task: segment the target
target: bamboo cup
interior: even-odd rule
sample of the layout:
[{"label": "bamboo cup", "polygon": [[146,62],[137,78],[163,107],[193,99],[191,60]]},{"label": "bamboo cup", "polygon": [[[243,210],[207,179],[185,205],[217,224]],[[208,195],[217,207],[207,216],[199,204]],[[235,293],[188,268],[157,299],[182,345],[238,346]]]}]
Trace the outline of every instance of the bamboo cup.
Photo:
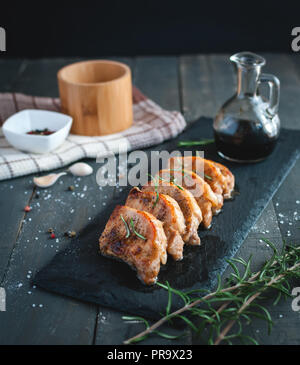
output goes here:
[{"label": "bamboo cup", "polygon": [[122,131],[130,127],[133,121],[131,72],[128,66],[119,62],[102,60],[94,60],[75,63],[63,68],[57,73],[62,112],[73,117],[73,123],[70,133],[88,136],[98,136],[110,134]]}]

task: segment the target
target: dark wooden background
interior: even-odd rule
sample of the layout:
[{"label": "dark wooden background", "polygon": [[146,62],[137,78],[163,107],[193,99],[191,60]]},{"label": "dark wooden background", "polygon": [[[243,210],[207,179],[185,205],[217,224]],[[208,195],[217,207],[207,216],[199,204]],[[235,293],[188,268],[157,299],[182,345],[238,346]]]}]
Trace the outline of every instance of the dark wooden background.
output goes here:
[{"label": "dark wooden background", "polygon": [[[52,259],[56,252],[68,244],[68,239],[58,235],[59,243],[49,239],[46,232],[49,227],[55,227],[56,231],[62,233],[70,227],[80,231],[96,213],[97,207],[108,201],[113,191],[96,192],[97,187],[94,176],[78,181],[68,176],[62,184],[57,184],[47,191],[41,191],[39,200],[32,184],[32,175],[0,182],[0,285],[7,290],[7,312],[0,312],[0,344],[118,344],[141,330],[141,325],[125,323],[121,318],[122,313],[98,306],[31,288],[30,281],[36,271]],[[133,81],[142,91],[165,108],[181,111],[189,123],[201,116],[213,117],[222,103],[234,92],[235,76],[228,60],[229,54],[216,54],[173,57],[149,57],[117,58],[129,65],[133,72]],[[300,243],[299,217],[300,213],[299,195],[300,162],[299,160],[255,225],[237,255],[246,258],[254,254],[253,269],[258,268],[271,252],[259,241],[262,237],[270,239],[280,246],[284,240]],[[78,59],[51,59],[28,60],[24,59],[0,60],[0,92],[14,91],[43,96],[57,96],[56,72],[61,67]],[[281,96],[280,115],[283,127],[300,130],[300,68],[299,55],[265,54],[267,62],[264,72],[274,73],[281,81]],[[291,299],[274,307],[270,298],[267,303],[274,320],[274,327],[271,337],[267,335],[266,324],[257,319],[246,328],[246,332],[253,335],[261,344],[300,344],[300,312],[292,312]],[[77,190],[82,191],[87,186],[86,197],[80,200],[80,209],[73,214],[66,214],[78,204],[66,191],[67,185],[78,184]],[[176,343],[197,344],[199,340],[190,334]],[[151,344],[165,344],[171,342],[153,336],[145,342]],[[23,209],[27,205],[33,205],[33,210],[26,216]],[[96,168],[95,162],[90,163]]]}]

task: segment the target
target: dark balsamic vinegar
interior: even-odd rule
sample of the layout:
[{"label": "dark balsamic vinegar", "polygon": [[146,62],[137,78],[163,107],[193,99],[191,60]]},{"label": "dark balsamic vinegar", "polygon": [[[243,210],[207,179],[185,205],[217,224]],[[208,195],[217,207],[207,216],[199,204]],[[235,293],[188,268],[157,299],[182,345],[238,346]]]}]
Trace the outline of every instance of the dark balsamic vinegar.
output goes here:
[{"label": "dark balsamic vinegar", "polygon": [[[259,128],[258,129],[256,124],[247,120],[235,120],[234,124],[228,123],[232,126],[226,130],[222,130],[222,132],[214,131],[216,147],[218,151],[226,158],[238,161],[253,162],[265,159],[267,157],[271,154],[275,147],[278,137],[270,137]],[[233,125],[239,127],[235,128],[232,128]]]}]

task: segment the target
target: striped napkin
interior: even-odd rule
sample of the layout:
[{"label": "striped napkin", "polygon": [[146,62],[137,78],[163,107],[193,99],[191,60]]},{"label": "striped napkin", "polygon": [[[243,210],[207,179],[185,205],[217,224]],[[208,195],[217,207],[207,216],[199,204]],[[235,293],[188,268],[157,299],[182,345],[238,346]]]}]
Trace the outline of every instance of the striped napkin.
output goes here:
[{"label": "striped napkin", "polygon": [[[133,105],[134,123],[130,128],[122,132],[100,137],[89,137],[70,134],[65,142],[58,148],[54,151],[46,154],[35,154],[23,152],[14,148],[5,140],[1,129],[0,138],[0,180],[9,179],[24,175],[46,171],[62,167],[83,158],[102,158],[121,152],[144,148],[161,143],[166,140],[176,137],[185,127],[186,123],[182,115],[176,111],[169,111],[165,110],[141,93],[137,88],[133,87]],[[0,93],[0,126],[11,115],[23,109],[42,109],[56,111],[60,111],[60,101],[58,98],[42,97],[38,97],[15,93]]]}]

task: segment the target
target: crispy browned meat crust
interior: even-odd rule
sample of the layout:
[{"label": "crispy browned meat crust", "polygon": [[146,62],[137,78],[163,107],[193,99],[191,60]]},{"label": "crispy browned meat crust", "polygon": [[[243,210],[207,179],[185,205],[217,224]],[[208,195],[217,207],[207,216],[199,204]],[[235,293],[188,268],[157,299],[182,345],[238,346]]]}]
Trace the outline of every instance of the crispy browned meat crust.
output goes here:
[{"label": "crispy browned meat crust", "polygon": [[160,170],[158,174],[163,179],[168,181],[172,181],[182,187],[191,192],[198,204],[201,210],[203,219],[202,223],[205,228],[209,228],[211,224],[212,218],[212,207],[217,208],[219,203],[216,196],[208,184],[198,175],[192,171],[179,168],[180,169],[168,169]]},{"label": "crispy browned meat crust", "polygon": [[130,207],[150,213],[163,223],[164,230],[168,241],[167,252],[176,260],[181,260],[183,256],[183,248],[184,242],[181,236],[184,234],[186,228],[184,218],[181,210],[178,204],[174,199],[167,195],[161,194],[157,195],[157,193],[152,191],[142,191],[135,186],[130,192],[127,198],[125,205]]},{"label": "crispy browned meat crust", "polygon": [[[125,206],[116,206],[108,221],[104,230],[99,240],[100,250],[103,255],[114,257],[124,261],[137,270],[138,276],[142,281],[148,285],[155,283],[160,269],[160,264],[165,264],[167,259],[167,255],[166,251],[167,241],[163,228],[162,223],[149,213],[141,211]],[[130,224],[132,218],[135,231],[144,237],[145,240],[135,234]],[[126,226],[122,219],[123,218],[130,229],[130,236],[126,239],[127,233]]]},{"label": "crispy browned meat crust", "polygon": [[235,180],[234,176],[226,166],[200,157],[171,157],[167,169],[159,171],[155,178],[140,189],[136,187],[131,190],[124,206],[116,206],[99,240],[101,254],[122,260],[137,270],[138,276],[145,284],[149,285],[156,282],[161,264],[165,264],[167,260],[167,252],[176,260],[180,260],[183,256],[183,244],[200,245],[200,239],[197,231],[200,223],[206,228],[210,227],[213,215],[219,212],[223,205],[224,199],[230,198],[234,188]]},{"label": "crispy browned meat crust", "polygon": [[227,167],[219,163],[212,161],[211,161],[215,166],[219,168],[222,174],[225,178],[226,184],[223,190],[224,192],[224,197],[225,199],[229,199],[234,189],[235,183],[235,177]]},{"label": "crispy browned meat crust", "polygon": [[227,185],[226,180],[219,168],[214,165],[211,161],[198,156],[187,156],[183,157],[174,157],[169,159],[168,168],[172,169],[176,169],[180,168],[188,170],[191,170],[204,179],[205,181],[211,188],[217,197],[218,201],[218,205],[213,209],[215,214],[217,212],[222,208],[224,199],[223,192]]},{"label": "crispy browned meat crust", "polygon": [[149,191],[156,192],[157,189],[159,193],[167,195],[173,198],[178,204],[183,214],[185,221],[186,229],[183,235],[183,240],[187,243],[193,245],[200,245],[200,239],[197,232],[198,227],[202,220],[202,214],[200,209],[196,201],[193,196],[189,191],[185,189],[181,189],[174,184],[162,181],[158,179],[156,183],[152,181],[142,187],[142,191]]}]

